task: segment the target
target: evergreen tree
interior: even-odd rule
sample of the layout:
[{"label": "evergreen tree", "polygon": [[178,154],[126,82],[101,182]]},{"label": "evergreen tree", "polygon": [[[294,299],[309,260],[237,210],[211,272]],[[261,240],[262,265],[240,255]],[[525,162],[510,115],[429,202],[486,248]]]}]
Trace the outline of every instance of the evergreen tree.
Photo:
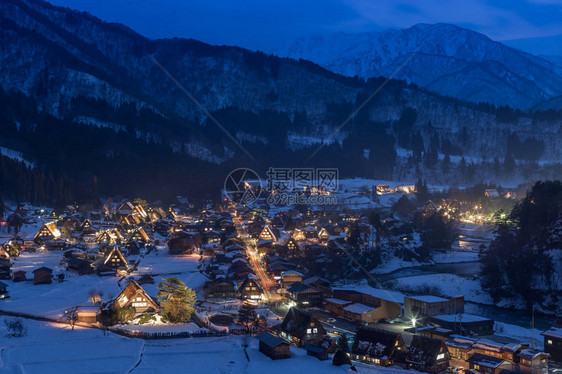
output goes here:
[{"label": "evergreen tree", "polygon": [[0,221],[3,221],[4,219],[5,207],[3,197],[1,193],[0,194]]},{"label": "evergreen tree", "polygon": [[462,157],[459,166],[459,172],[462,178],[465,180],[467,179],[467,166],[466,161],[464,157]]},{"label": "evergreen tree", "polygon": [[418,201],[423,202],[425,202],[429,197],[429,193],[425,180],[421,181],[423,180],[419,177],[417,181],[415,184],[415,189],[417,194],[418,200]]},{"label": "evergreen tree", "polygon": [[444,174],[448,174],[451,168],[451,160],[449,155],[447,154],[446,154],[442,163],[442,170]]},{"label": "evergreen tree", "polygon": [[350,228],[349,232],[346,239],[348,245],[352,248],[356,250],[359,250],[362,243],[361,234],[359,227],[356,223],[353,223]]},{"label": "evergreen tree", "polygon": [[483,266],[481,274],[482,286],[497,300],[503,297],[519,295],[527,302],[528,310],[536,302],[542,302],[543,293],[535,288],[537,284],[544,284],[551,288],[554,274],[554,268],[550,251],[559,249],[562,242],[562,185],[560,181],[536,182],[523,201],[517,204],[512,211],[508,221],[500,221],[497,226],[496,236],[482,259]]},{"label": "evergreen tree", "polygon": [[194,307],[196,300],[196,295],[195,291],[187,287],[184,282],[183,282],[176,277],[171,277],[167,278],[163,278],[163,280],[157,287],[159,292],[158,292],[157,296],[160,301],[161,311],[162,316],[172,323],[183,323],[188,321],[194,311]]},{"label": "evergreen tree", "polygon": [[374,227],[376,231],[376,240],[375,238],[377,248],[379,248],[380,247],[381,239],[382,221],[380,216],[377,212],[373,211],[369,216],[369,221],[370,225]]},{"label": "evergreen tree", "polygon": [[514,171],[516,167],[516,163],[514,158],[512,154],[510,153],[508,153],[505,158],[504,161],[504,171],[505,171],[507,175],[511,175]]},{"label": "evergreen tree", "polygon": [[414,212],[415,210],[415,206],[413,202],[409,199],[407,195],[402,195],[398,200],[392,207],[393,211],[402,216],[405,216],[410,214]]},{"label": "evergreen tree", "polygon": [[349,352],[349,346],[347,340],[347,338],[343,335],[339,337],[336,343],[336,348],[344,352]]},{"label": "evergreen tree", "polygon": [[494,171],[496,176],[499,176],[501,171],[501,167],[500,162],[498,157],[496,156],[494,159]]},{"label": "evergreen tree", "polygon": [[239,324],[244,325],[246,334],[252,333],[253,328],[256,323],[257,319],[257,315],[255,311],[255,306],[247,303],[243,303],[239,310],[237,319]]},{"label": "evergreen tree", "polygon": [[419,228],[421,232],[422,247],[420,249],[420,255],[423,257],[428,257],[434,249],[449,249],[459,234],[456,224],[453,220],[446,220],[438,211],[421,219],[421,224]]},{"label": "evergreen tree", "polygon": [[15,235],[17,235],[21,229],[23,225],[24,221],[22,217],[18,213],[14,213],[10,218],[8,221],[8,226],[13,229]]}]

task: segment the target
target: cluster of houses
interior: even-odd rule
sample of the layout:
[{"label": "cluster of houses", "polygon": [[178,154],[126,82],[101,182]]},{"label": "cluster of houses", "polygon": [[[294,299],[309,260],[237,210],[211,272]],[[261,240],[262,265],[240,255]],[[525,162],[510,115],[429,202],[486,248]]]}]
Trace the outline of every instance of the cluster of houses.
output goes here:
[{"label": "cluster of houses", "polygon": [[[249,240],[254,242],[262,257],[268,277],[276,281],[277,292],[284,297],[291,308],[282,324],[258,337],[261,352],[273,358],[290,357],[290,343],[305,348],[309,354],[318,357],[327,357],[326,353],[334,349],[334,344],[327,341],[325,332],[319,320],[305,310],[316,307],[322,308],[334,315],[355,322],[360,326],[351,349],[346,355],[351,359],[382,365],[397,364],[430,372],[441,372],[449,366],[451,356],[455,366],[478,372],[490,373],[488,366],[473,362],[495,356],[489,351],[471,351],[462,363],[456,362],[447,343],[466,337],[482,344],[485,340],[477,336],[493,335],[495,321],[491,319],[464,313],[464,296],[448,298],[428,295],[405,296],[399,293],[366,286],[333,287],[330,281],[316,275],[311,262],[321,262],[328,257],[345,255],[345,250],[354,250],[345,244],[351,225],[356,225],[367,235],[372,227],[359,217],[347,215],[324,214],[308,211],[297,214],[286,212],[277,214],[271,219],[263,220],[260,216],[239,208],[234,216],[242,223],[242,231]],[[519,345],[510,363],[513,370],[528,371],[545,373],[548,362],[548,353],[538,352],[524,345]],[[416,333],[410,345],[405,346],[400,334],[366,327],[371,324],[400,317],[414,323],[409,332]],[[243,249],[235,245],[217,256],[221,259],[239,257],[242,264],[246,260]],[[452,213],[460,209],[457,202],[442,200],[434,211],[446,210]],[[242,273],[230,272],[231,277],[243,276],[251,267],[239,265],[228,269],[243,269]],[[232,278],[228,283],[231,294],[235,295],[235,286]],[[393,353],[379,350],[382,346],[389,347]],[[251,286],[260,287],[257,281]]]},{"label": "cluster of houses", "polygon": [[[55,279],[64,281],[64,274],[55,274],[53,269],[46,267],[40,267],[27,274],[22,270],[12,271],[13,259],[22,252],[51,251],[63,251],[61,266],[79,275],[97,274],[101,276],[125,274],[136,266],[141,251],[150,251],[158,240],[154,241],[156,223],[167,217],[161,209],[151,208],[145,209],[142,205],[124,202],[115,211],[91,212],[84,214],[77,212],[75,207],[68,207],[62,216],[48,215],[47,222],[41,226],[33,237],[26,238],[16,237],[0,246],[0,279],[11,279],[15,282],[32,280],[34,285],[50,283]],[[24,221],[28,219],[22,209],[17,214],[23,214]]]},{"label": "cluster of houses", "polygon": [[[205,271],[212,279],[204,285],[205,295],[210,298],[217,297],[240,297],[245,300],[264,301],[264,291],[256,280],[256,276],[246,250],[248,243],[255,246],[259,255],[259,261],[263,263],[268,277],[274,281],[275,290],[295,305],[314,306],[321,305],[325,297],[330,297],[330,282],[319,277],[303,277],[310,272],[305,263],[317,263],[318,258],[334,255],[342,250],[337,246],[347,245],[344,240],[349,226],[356,220],[348,215],[321,216],[310,210],[303,212],[291,211],[277,214],[271,219],[265,219],[257,212],[246,208],[234,207],[226,212],[231,215],[220,220],[231,224],[235,221],[239,227],[221,233],[218,241],[209,249],[210,241],[203,245],[203,252],[212,257]],[[170,254],[176,254],[173,237],[169,242]],[[187,239],[187,235],[182,231],[181,236]],[[343,244],[334,244],[337,239]],[[208,231],[213,232],[216,227]]]},{"label": "cluster of houses", "polygon": [[526,345],[511,343],[506,344],[500,343],[487,339],[478,339],[454,335],[449,337],[451,339],[444,341],[450,356],[450,365],[464,368],[486,373],[498,374],[504,372],[511,372],[530,373],[537,374],[542,373],[546,374],[548,371],[549,354],[533,349]]},{"label": "cluster of houses", "polygon": [[[538,351],[524,344],[505,344],[479,337],[493,334],[494,320],[464,313],[464,297],[460,296],[448,299],[435,296],[405,296],[395,292],[364,286],[347,286],[331,288],[331,295],[318,305],[334,315],[356,322],[358,327],[351,346],[345,353],[350,360],[377,365],[396,365],[432,373],[444,372],[449,366],[477,373],[495,374],[512,372],[542,374],[547,374],[549,358],[559,359],[553,349],[560,348],[560,329],[553,328],[545,333],[545,352]],[[308,305],[301,307],[293,306],[281,324],[258,336],[260,351],[273,359],[289,358],[291,344],[306,349],[307,353],[321,359],[328,359],[328,353],[335,353],[340,347],[327,337],[326,331],[314,313],[315,309],[304,310]],[[409,345],[405,344],[402,333],[371,327],[373,323],[399,318],[413,321],[413,326],[405,331],[414,334]]]},{"label": "cluster of houses", "polygon": [[[0,247],[0,279],[16,282],[29,279],[24,271],[11,271],[11,259],[22,251],[64,251],[62,265],[79,275],[119,276],[129,273],[137,267],[142,254],[149,252],[158,244],[167,243],[169,255],[190,255],[205,256],[203,272],[210,279],[202,286],[205,299],[237,299],[254,304],[268,301],[268,293],[274,293],[291,308],[282,322],[258,336],[260,351],[274,359],[289,358],[291,345],[304,348],[309,355],[327,360],[329,353],[343,352],[344,359],[379,365],[399,365],[437,374],[451,366],[488,374],[511,370],[544,374],[550,357],[559,360],[562,349],[562,328],[554,327],[545,333],[545,352],[540,352],[520,344],[501,344],[479,337],[493,333],[494,320],[464,313],[464,296],[446,298],[428,295],[411,296],[363,285],[335,286],[327,278],[334,279],[342,269],[342,260],[358,248],[349,243],[350,236],[363,243],[373,236],[373,229],[367,218],[338,212],[327,213],[308,209],[281,211],[271,217],[257,210],[235,205],[214,209],[208,208],[193,214],[173,207],[166,210],[125,201],[114,211],[91,212],[86,216],[71,210],[63,217],[46,222],[32,238],[15,238]],[[158,302],[142,288],[142,284],[155,282],[148,274],[130,281],[117,297],[106,305],[110,310],[133,309],[136,316],[146,313],[156,313],[159,309]],[[318,308],[333,315],[354,322],[357,330],[350,348],[337,344],[314,314]],[[391,321],[398,318],[413,322],[408,332],[415,335],[408,346],[400,333],[369,327],[376,323]],[[39,267],[28,276],[36,284],[49,283],[60,277],[47,267]],[[79,321],[89,323],[99,320],[100,307],[82,307],[77,310]],[[436,204],[428,202],[423,213],[442,211],[456,212],[456,202],[443,200]],[[388,218],[386,225],[393,236],[408,238],[408,232]],[[8,297],[9,285],[0,281],[0,299]],[[264,284],[262,275],[258,274],[258,266],[263,268],[266,276],[273,284]]]},{"label": "cluster of houses", "polygon": [[154,283],[150,276],[142,276],[138,281],[131,279],[115,299],[102,304],[101,300],[91,300],[96,305],[88,306],[79,306],[75,308],[76,317],[76,321],[87,324],[94,324],[101,321],[100,315],[105,310],[114,313],[121,309],[124,309],[132,311],[130,318],[138,317],[146,313],[153,314],[157,313],[160,309],[158,301],[144,290],[141,285],[146,282]]},{"label": "cluster of houses", "polygon": [[504,344],[481,338],[471,338],[460,335],[452,335],[445,340],[428,336],[422,333],[414,335],[409,346],[407,348],[401,333],[371,328],[359,328],[354,343],[348,355],[355,360],[382,365],[396,365],[413,368],[423,372],[437,373],[445,371],[449,367],[461,368],[468,372],[491,373],[495,374],[512,372],[544,374],[548,373],[548,354],[530,348],[526,345],[518,344]]},{"label": "cluster of houses", "polygon": [[441,373],[452,367],[472,373],[496,374],[519,373],[547,374],[550,354],[533,349],[524,344],[514,343],[500,343],[484,338],[455,334],[450,330],[429,325],[409,332],[414,332],[410,344],[406,344],[402,333],[368,326],[360,326],[355,333],[351,346],[343,346],[328,337],[327,332],[318,318],[310,312],[292,306],[282,323],[257,336],[260,351],[272,359],[290,358],[290,345],[306,349],[307,353],[320,359],[327,359],[329,353],[334,353],[334,365],[338,351],[343,351],[349,362],[356,361],[368,364],[386,366],[395,365],[431,373]]},{"label": "cluster of houses", "polygon": [[486,189],[484,193],[485,197],[494,198],[517,199],[523,198],[526,194],[526,187],[522,187],[516,188],[502,188],[502,187]]}]

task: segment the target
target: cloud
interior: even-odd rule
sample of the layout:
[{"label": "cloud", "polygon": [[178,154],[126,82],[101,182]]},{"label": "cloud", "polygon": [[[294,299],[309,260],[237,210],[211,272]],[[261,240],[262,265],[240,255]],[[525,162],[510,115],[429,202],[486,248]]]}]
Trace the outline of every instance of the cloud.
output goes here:
[{"label": "cloud", "polygon": [[265,0],[202,0],[100,0],[52,0],[54,4],[88,11],[105,20],[124,23],[135,30],[150,37],[190,37],[216,44],[231,44],[271,50],[272,46],[293,40],[298,37],[335,32],[359,32],[408,27],[418,23],[451,23],[481,32],[497,40],[553,35],[562,33],[562,7],[556,0]]},{"label": "cloud", "polygon": [[508,2],[497,0],[425,0],[421,1],[411,0],[344,0],[351,6],[366,20],[382,26],[398,28],[408,27],[417,23],[451,23],[466,27],[483,33],[494,39],[502,40],[526,37],[552,35],[562,32],[562,24],[559,20],[562,16],[562,4],[549,0],[513,0]]}]

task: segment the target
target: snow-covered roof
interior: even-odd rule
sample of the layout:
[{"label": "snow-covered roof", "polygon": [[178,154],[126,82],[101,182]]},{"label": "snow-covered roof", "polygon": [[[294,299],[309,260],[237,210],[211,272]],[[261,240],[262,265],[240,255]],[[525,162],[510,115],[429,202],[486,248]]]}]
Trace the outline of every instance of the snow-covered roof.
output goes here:
[{"label": "snow-covered roof", "polygon": [[333,290],[355,291],[366,294],[377,298],[394,302],[402,304],[404,303],[404,295],[400,293],[371,287],[367,285],[346,285]]},{"label": "snow-covered roof", "polygon": [[350,301],[343,300],[335,298],[328,298],[325,300],[335,304],[344,305],[351,303]]},{"label": "snow-covered roof", "polygon": [[291,275],[292,274],[297,275],[302,277],[304,275],[301,273],[293,270],[290,270],[286,271],[282,273],[281,272],[281,276]]},{"label": "snow-covered roof", "polygon": [[532,349],[524,349],[519,352],[518,356],[529,359],[531,359],[531,360],[541,355],[545,355],[545,353]]},{"label": "snow-covered roof", "polygon": [[456,322],[454,323],[463,322],[467,323],[472,322],[477,322],[490,321],[490,319],[483,317],[478,316],[464,313],[460,314],[456,314],[440,315],[434,316],[431,318],[437,319],[448,322]]},{"label": "snow-covered roof", "polygon": [[84,313],[95,313],[100,312],[100,307],[94,306],[79,306],[77,309],[77,311]]},{"label": "snow-covered roof", "polygon": [[446,345],[449,346],[464,349],[469,349],[471,348],[473,344],[471,342],[463,341],[459,341],[455,339],[456,340],[450,340],[445,342]]},{"label": "snow-covered roof", "polygon": [[484,355],[485,354],[475,353],[468,360],[469,362],[480,365],[486,367],[490,367],[495,368],[499,366],[505,361],[501,358],[492,357]]},{"label": "snow-covered roof", "polygon": [[270,347],[274,347],[278,345],[283,343],[288,344],[282,339],[274,335],[269,332],[265,332],[257,336],[257,339],[265,344]]},{"label": "snow-covered roof", "polygon": [[234,251],[232,251],[225,253],[225,257],[230,258],[230,257],[234,257],[236,255],[244,255],[244,253],[240,251],[236,250]]},{"label": "snow-covered roof", "polygon": [[542,333],[541,335],[553,337],[562,339],[562,327],[553,327],[548,330]]},{"label": "snow-covered roof", "polygon": [[348,306],[343,308],[343,309],[352,313],[358,314],[362,314],[366,313],[376,308],[359,303],[355,303]]},{"label": "snow-covered roof", "polygon": [[442,302],[446,302],[450,300],[441,297],[430,295],[421,295],[419,296],[408,296],[408,298],[424,302],[429,303]]}]

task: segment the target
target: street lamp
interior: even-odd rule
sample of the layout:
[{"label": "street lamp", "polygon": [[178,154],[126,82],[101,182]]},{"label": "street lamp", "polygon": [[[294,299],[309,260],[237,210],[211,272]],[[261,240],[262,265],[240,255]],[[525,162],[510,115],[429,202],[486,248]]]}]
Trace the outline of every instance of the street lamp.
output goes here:
[{"label": "street lamp", "polygon": [[412,325],[415,329],[416,325],[416,321],[417,323],[416,318],[413,318],[411,319]]}]

